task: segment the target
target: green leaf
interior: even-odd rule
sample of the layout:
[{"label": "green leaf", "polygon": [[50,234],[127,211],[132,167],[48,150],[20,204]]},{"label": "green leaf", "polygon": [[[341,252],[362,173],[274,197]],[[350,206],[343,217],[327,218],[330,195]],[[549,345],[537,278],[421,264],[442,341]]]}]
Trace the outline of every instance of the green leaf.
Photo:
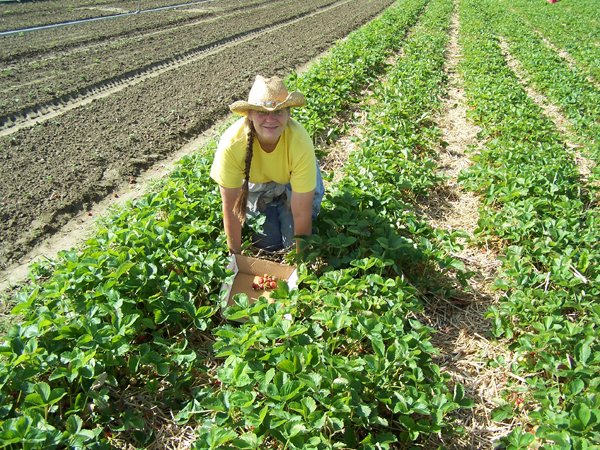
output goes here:
[{"label": "green leaf", "polygon": [[115,428],[116,431],[139,430],[144,428],[145,422],[141,414],[132,411],[126,410],[121,416],[122,421],[122,425]]},{"label": "green leaf", "polygon": [[591,347],[589,341],[584,341],[586,342],[579,343],[576,347],[576,353],[579,361],[584,365],[586,364],[588,360],[591,355]]},{"label": "green leaf", "polygon": [[81,430],[83,423],[83,422],[79,416],[75,415],[70,415],[66,422],[65,428],[67,432],[73,435],[74,435],[78,434]]},{"label": "green leaf", "polygon": [[371,336],[371,343],[375,354],[380,357],[384,357],[385,355],[385,345],[381,337],[374,336],[376,337]]},{"label": "green leaf", "polygon": [[251,406],[256,396],[256,394],[252,391],[248,391],[236,390],[231,393],[228,397],[229,402],[231,407],[245,408]]},{"label": "green leaf", "polygon": [[126,273],[133,267],[136,265],[135,263],[130,261],[125,261],[127,262],[122,263],[117,270],[108,275],[107,278],[113,278],[117,279],[119,278]]},{"label": "green leaf", "polygon": [[568,392],[572,395],[576,395],[583,391],[584,387],[585,389],[585,384],[581,379],[577,378],[568,383],[567,386]]},{"label": "green leaf", "polygon": [[465,394],[463,385],[459,383],[457,383],[454,388],[453,401],[457,402],[458,403],[463,399]]},{"label": "green leaf", "polygon": [[357,414],[359,417],[368,418],[371,414],[371,407],[365,404],[359,404],[357,408]]},{"label": "green leaf", "polygon": [[375,442],[380,446],[385,449],[389,449],[391,444],[398,442],[398,441],[397,437],[392,433],[387,432],[383,433],[378,433],[375,438]]},{"label": "green leaf", "polygon": [[208,442],[211,449],[217,449],[226,444],[232,441],[238,437],[234,431],[227,429],[218,427],[214,427],[209,431]]},{"label": "green leaf", "polygon": [[301,403],[305,406],[307,410],[311,413],[315,411],[317,407],[317,405],[315,401],[312,397],[304,397],[301,401]]},{"label": "green leaf", "polygon": [[295,374],[296,372],[296,367],[294,363],[288,359],[284,359],[277,364],[277,368],[283,371],[291,374]]},{"label": "green leaf", "polygon": [[582,403],[578,403],[578,404],[574,406],[573,411],[574,414],[581,423],[584,429],[587,427],[591,420],[591,412],[589,408],[586,404]]},{"label": "green leaf", "polygon": [[279,392],[281,401],[288,401],[295,397],[300,391],[303,387],[303,384],[297,381],[290,381],[285,383],[280,389]]},{"label": "green leaf", "polygon": [[40,382],[42,383],[37,383],[34,387],[34,391],[38,393],[40,397],[44,404],[47,404],[50,400],[51,393],[51,389],[49,385],[44,382]]},{"label": "green leaf", "polygon": [[29,394],[25,397],[25,402],[30,405],[42,407],[52,405],[57,402],[66,395],[66,391],[62,388],[51,389],[49,385],[45,382],[41,382],[36,384],[33,388],[34,392]]},{"label": "green leaf", "polygon": [[513,409],[510,405],[506,404],[496,408],[492,411],[491,416],[492,420],[496,422],[502,422],[508,419],[513,417],[514,413]]},{"label": "green leaf", "polygon": [[231,441],[235,449],[255,449],[259,448],[260,443],[258,438],[256,434],[249,432],[236,438]]},{"label": "green leaf", "polygon": [[303,433],[306,432],[306,428],[304,424],[300,423],[294,423],[285,433],[287,438],[291,438],[299,434],[299,433]]}]

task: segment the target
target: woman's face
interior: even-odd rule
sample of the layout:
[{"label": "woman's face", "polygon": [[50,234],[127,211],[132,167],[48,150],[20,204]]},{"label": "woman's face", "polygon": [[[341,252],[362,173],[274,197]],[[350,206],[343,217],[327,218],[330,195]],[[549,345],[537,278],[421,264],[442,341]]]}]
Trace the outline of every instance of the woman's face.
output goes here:
[{"label": "woman's face", "polygon": [[263,149],[267,151],[271,151],[275,149],[280,137],[289,121],[290,115],[289,107],[272,112],[252,111],[248,111],[248,118],[254,125],[256,135]]}]

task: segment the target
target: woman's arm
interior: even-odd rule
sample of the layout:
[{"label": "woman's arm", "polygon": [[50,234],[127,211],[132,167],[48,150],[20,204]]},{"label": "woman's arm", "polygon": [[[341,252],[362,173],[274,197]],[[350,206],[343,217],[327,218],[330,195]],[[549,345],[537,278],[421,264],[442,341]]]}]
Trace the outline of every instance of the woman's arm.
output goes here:
[{"label": "woman's arm", "polygon": [[222,205],[224,229],[227,237],[227,242],[230,252],[236,254],[241,253],[241,232],[242,226],[240,221],[236,214],[233,212],[234,206],[241,190],[241,188],[225,188],[220,185],[220,192],[222,200]]},{"label": "woman's arm", "polygon": [[[314,194],[314,190],[309,192],[303,193],[292,192],[291,201],[291,207],[294,224],[294,235],[299,236],[309,236],[312,232],[312,205]],[[297,240],[296,245],[296,250],[300,253],[299,243]]]}]

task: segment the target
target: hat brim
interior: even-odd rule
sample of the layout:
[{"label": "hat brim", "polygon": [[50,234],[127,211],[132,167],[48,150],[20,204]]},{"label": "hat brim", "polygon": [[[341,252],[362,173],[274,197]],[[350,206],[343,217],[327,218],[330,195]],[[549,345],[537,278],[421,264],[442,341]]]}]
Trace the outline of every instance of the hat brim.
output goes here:
[{"label": "hat brim", "polygon": [[291,92],[284,102],[279,103],[272,107],[269,107],[262,105],[253,104],[246,101],[237,101],[230,105],[230,110],[235,113],[246,116],[249,111],[256,111],[271,112],[286,108],[304,106],[306,102],[304,95],[299,92]]}]

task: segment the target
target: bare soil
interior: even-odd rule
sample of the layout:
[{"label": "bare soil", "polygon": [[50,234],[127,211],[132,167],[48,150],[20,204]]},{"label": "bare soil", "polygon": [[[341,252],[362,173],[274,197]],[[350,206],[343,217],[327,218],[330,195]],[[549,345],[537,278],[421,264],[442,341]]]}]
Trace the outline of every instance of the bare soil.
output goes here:
[{"label": "bare soil", "polygon": [[[77,214],[88,210],[96,203],[136,180],[144,171],[175,153],[227,114],[229,104],[246,96],[256,74],[285,76],[384,10],[394,0],[354,0],[293,2],[285,1],[251,2],[255,7],[235,12],[242,2],[216,0],[211,3],[213,20],[197,23],[205,32],[219,34],[212,43],[206,43],[182,60],[163,54],[154,60],[166,61],[165,67],[146,63],[147,71],[141,74],[128,68],[116,77],[111,71],[107,79],[115,80],[117,87],[91,98],[85,87],[78,87],[70,100],[64,104],[59,97],[52,115],[43,109],[50,101],[37,93],[29,109],[36,113],[15,124],[4,124],[0,141],[0,270],[18,262],[44,239],[54,234]],[[27,84],[44,77],[61,79],[78,75],[72,68],[79,58],[73,58],[72,43],[68,51],[49,51],[40,72],[22,77]],[[116,52],[114,45],[79,47],[82,62],[90,51],[103,62],[79,69],[105,75],[114,55],[121,57],[127,53]],[[137,46],[121,38],[121,45],[135,55],[143,43],[143,53],[163,52],[162,39],[151,33],[137,33]],[[235,39],[227,39],[248,29],[249,14],[256,14],[256,7],[267,20],[262,22],[259,29]],[[190,28],[173,24],[173,42],[190,40]],[[35,35],[28,33],[5,40],[4,44],[17,47]],[[304,8],[289,16],[290,5],[297,3]],[[104,21],[105,29],[116,25],[116,21]],[[28,59],[29,71],[36,71],[36,65]],[[179,56],[183,48],[170,44]],[[58,38],[56,28],[51,36]],[[96,53],[104,47],[105,53]],[[227,20],[217,20],[226,15]]]},{"label": "bare soil", "polygon": [[[7,37],[7,44],[0,53],[6,64],[0,98],[3,112],[0,121],[5,127],[30,116],[40,115],[44,111],[95,93],[160,70],[172,70],[203,55],[210,49],[223,46],[248,36],[263,33],[281,24],[289,24],[293,19],[306,17],[318,10],[335,5],[337,0],[308,0],[301,2],[290,0],[264,1],[246,4],[229,0],[228,10],[215,10],[217,4],[192,11],[170,10],[125,17],[96,24],[81,24],[34,33],[38,40],[30,39],[22,46],[9,45],[22,38],[18,36]],[[72,27],[85,28],[72,38]],[[191,15],[195,20],[182,20],[181,14]],[[231,23],[238,23],[235,29],[230,28]]]},{"label": "bare soil", "polygon": [[5,31],[65,22],[110,16],[118,14],[135,13],[138,9],[142,12],[172,6],[189,4],[178,9],[212,7],[212,3],[217,3],[217,8],[228,7],[230,3],[254,3],[258,1],[262,2],[266,0],[248,0],[244,2],[237,0],[223,1],[203,0],[76,0],[46,0],[24,3],[11,2],[0,5],[2,12],[0,19],[0,31]]}]

